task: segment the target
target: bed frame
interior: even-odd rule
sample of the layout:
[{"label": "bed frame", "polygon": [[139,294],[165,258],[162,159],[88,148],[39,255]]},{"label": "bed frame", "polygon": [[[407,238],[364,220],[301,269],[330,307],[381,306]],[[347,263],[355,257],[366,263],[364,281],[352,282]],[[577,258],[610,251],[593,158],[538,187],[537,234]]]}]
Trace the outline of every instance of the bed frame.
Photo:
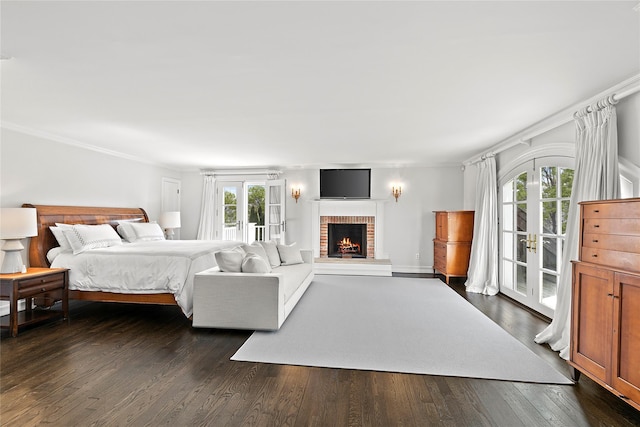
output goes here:
[{"label": "bed frame", "polygon": [[[38,235],[31,238],[29,249],[29,262],[31,267],[42,267],[46,268],[51,267],[46,257],[48,251],[59,245],[49,228],[57,223],[74,224],[109,224],[116,228],[118,220],[129,220],[138,219],[144,222],[149,222],[146,212],[141,208],[84,207],[78,206],[61,206],[22,204],[26,208],[35,208],[37,213],[37,221]],[[106,292],[69,290],[69,299],[73,299],[89,301],[138,303],[147,304],[177,305],[173,294],[169,293],[143,294],[125,294]]]}]

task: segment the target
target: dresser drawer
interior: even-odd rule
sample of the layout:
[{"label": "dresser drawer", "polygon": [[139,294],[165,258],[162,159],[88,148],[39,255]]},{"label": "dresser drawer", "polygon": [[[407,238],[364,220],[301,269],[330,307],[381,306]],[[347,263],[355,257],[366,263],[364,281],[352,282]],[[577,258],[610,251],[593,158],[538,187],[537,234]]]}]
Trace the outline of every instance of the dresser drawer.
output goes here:
[{"label": "dresser drawer", "polygon": [[584,233],[608,234],[627,235],[635,235],[640,236],[640,218],[634,219],[619,219],[605,218],[601,219],[593,218],[584,219],[582,229]]},{"label": "dresser drawer", "polygon": [[633,272],[640,272],[640,253],[635,253],[625,252],[601,249],[586,247],[583,246],[580,250],[580,261],[611,267]]},{"label": "dresser drawer", "polygon": [[22,280],[18,284],[18,297],[22,298],[48,291],[64,288],[65,284],[64,273],[56,274]]},{"label": "dresser drawer", "polygon": [[582,237],[582,246],[587,247],[625,252],[640,253],[640,236],[626,235],[609,235],[589,233],[585,233]]},{"label": "dresser drawer", "polygon": [[444,273],[446,272],[446,261],[441,258],[434,258],[434,269]]},{"label": "dresser drawer", "polygon": [[586,203],[581,205],[583,210],[582,211],[583,218],[638,218],[640,215],[639,203],[629,202],[612,203],[608,202],[600,203]]},{"label": "dresser drawer", "polygon": [[445,272],[446,268],[447,260],[447,244],[443,242],[438,241],[434,241],[434,268],[441,272]]},{"label": "dresser drawer", "polygon": [[447,244],[442,242],[436,241],[434,241],[434,256],[439,256],[445,258],[446,256],[447,248]]}]

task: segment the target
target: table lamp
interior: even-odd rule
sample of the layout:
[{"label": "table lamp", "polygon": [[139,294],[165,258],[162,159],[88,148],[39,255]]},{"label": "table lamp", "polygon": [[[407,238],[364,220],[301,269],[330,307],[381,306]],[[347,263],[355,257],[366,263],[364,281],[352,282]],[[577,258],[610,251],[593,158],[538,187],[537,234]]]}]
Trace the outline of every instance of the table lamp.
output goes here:
[{"label": "table lamp", "polygon": [[180,212],[178,211],[162,212],[159,219],[159,224],[165,231],[167,239],[172,240],[174,235],[173,229],[181,227]]},{"label": "table lamp", "polygon": [[21,239],[37,235],[37,220],[35,208],[0,208],[0,239],[5,241],[2,250],[4,253],[4,259],[0,270],[0,274],[8,274],[20,272],[24,270],[24,264],[21,256],[21,252],[24,248],[21,242]]}]

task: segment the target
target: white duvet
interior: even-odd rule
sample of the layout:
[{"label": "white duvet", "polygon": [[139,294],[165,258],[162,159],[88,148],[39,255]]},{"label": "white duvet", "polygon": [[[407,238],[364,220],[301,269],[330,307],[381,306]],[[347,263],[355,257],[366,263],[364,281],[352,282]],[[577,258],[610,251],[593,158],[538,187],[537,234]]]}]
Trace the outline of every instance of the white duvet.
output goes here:
[{"label": "white duvet", "polygon": [[63,252],[56,256],[50,267],[69,267],[69,290],[100,291],[131,294],[172,293],[177,303],[188,318],[192,315],[193,301],[193,283],[195,273],[217,266],[214,255],[218,250],[236,247],[242,243],[236,241],[163,240],[131,243],[99,249],[94,249],[75,255],[69,252]]}]

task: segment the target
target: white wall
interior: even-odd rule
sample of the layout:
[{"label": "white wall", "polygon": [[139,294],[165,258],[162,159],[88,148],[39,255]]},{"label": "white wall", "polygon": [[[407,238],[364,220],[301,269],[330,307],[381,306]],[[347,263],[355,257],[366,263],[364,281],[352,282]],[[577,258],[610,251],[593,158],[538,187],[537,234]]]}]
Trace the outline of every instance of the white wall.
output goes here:
[{"label": "white wall", "polygon": [[196,239],[200,220],[201,201],[202,203],[203,178],[199,172],[186,172],[182,174],[181,191],[181,228],[180,230],[182,239],[189,240]]},{"label": "white wall", "polygon": [[23,203],[65,205],[143,207],[151,219],[158,219],[161,207],[162,176],[181,180],[181,173],[170,169],[117,157],[70,145],[2,129],[0,144],[0,206],[5,207],[18,207]]},{"label": "white wall", "polygon": [[621,100],[616,106],[618,125],[619,156],[622,157],[640,169],[640,93],[636,93]]}]

